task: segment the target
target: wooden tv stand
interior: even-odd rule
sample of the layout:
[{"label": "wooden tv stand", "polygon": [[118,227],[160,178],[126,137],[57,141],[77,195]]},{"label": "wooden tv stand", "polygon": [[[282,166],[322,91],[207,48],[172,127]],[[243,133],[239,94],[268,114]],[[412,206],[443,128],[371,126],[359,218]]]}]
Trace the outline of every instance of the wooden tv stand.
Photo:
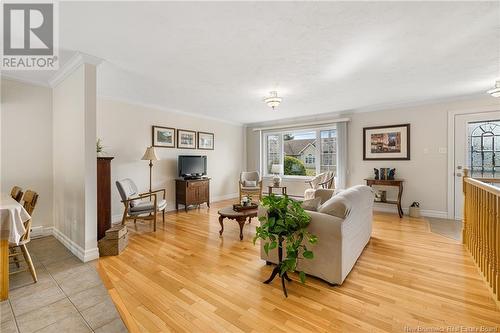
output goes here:
[{"label": "wooden tv stand", "polygon": [[184,205],[186,213],[189,205],[199,205],[205,202],[209,208],[210,206],[210,196],[209,194],[210,178],[194,179],[186,179],[188,180],[182,179],[176,179],[176,210],[178,210],[179,203],[180,204]]}]

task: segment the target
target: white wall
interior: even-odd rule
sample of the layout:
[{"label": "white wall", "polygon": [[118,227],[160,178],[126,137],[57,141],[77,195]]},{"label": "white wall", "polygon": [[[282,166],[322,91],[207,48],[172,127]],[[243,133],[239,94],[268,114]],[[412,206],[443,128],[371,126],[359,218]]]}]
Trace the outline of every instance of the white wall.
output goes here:
[{"label": "white wall", "polygon": [[84,262],[98,257],[97,249],[96,190],[96,156],[95,149],[96,127],[96,86],[95,65],[82,64],[53,89],[53,152],[54,156],[53,167],[54,197],[54,235]]},{"label": "white wall", "polygon": [[121,220],[123,209],[114,181],[126,178],[132,178],[142,192],[149,188],[149,172],[148,161],[140,160],[146,148],[152,144],[152,126],[155,125],[199,131],[211,132],[215,134],[215,150],[199,150],[168,148],[156,148],[157,155],[162,160],[154,162],[152,185],[153,189],[166,188],[167,194],[168,210],[175,209],[175,184],[174,180],[177,176],[177,156],[182,154],[201,155],[208,155],[208,175],[212,178],[210,188],[211,202],[237,196],[239,174],[244,167],[244,134],[242,126],[220,121],[185,114],[152,107],[106,99],[99,98],[97,104],[97,137],[102,139],[106,155],[116,157],[111,161],[112,183],[112,208],[113,222]]},{"label": "white wall", "polygon": [[33,85],[10,80],[2,79],[1,84],[1,189],[1,193],[10,193],[12,186],[17,185],[25,189],[32,189],[40,195],[32,220],[34,231],[49,232],[53,224],[52,206],[53,202],[52,165],[52,93],[50,88]]},{"label": "white wall", "polygon": [[[447,183],[448,179],[447,152],[439,153],[440,148],[447,149],[448,129],[448,111],[465,110],[480,111],[486,107],[500,107],[500,100],[487,96],[481,98],[461,100],[423,105],[416,107],[404,107],[395,109],[361,113],[342,114],[352,119],[348,124],[348,144],[347,148],[348,160],[348,186],[365,183],[364,178],[373,177],[373,168],[388,167],[396,168],[396,177],[405,179],[403,199],[403,207],[407,208],[413,201],[419,201],[425,214],[430,216],[447,217]],[[362,133],[363,127],[411,123],[411,161],[362,161],[363,150]],[[247,168],[252,171],[259,168],[259,134],[247,128]],[[289,182],[293,192],[300,192],[304,185],[297,182]],[[393,197],[397,194],[393,190],[388,193],[388,197]],[[396,211],[395,207],[384,205],[383,207]]]}]

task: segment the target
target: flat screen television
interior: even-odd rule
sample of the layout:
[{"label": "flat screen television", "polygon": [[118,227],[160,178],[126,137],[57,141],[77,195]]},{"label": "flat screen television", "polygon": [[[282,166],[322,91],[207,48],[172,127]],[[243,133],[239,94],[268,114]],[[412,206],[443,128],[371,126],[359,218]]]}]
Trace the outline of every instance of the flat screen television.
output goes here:
[{"label": "flat screen television", "polygon": [[186,178],[200,178],[207,174],[207,156],[183,155],[178,155],[178,162],[179,176]]}]

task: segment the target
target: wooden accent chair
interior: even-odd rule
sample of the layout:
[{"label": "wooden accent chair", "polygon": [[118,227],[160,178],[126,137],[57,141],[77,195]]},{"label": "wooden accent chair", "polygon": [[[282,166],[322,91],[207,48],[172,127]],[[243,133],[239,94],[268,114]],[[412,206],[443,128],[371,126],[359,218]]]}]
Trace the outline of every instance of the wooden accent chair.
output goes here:
[{"label": "wooden accent chair", "polygon": [[248,195],[253,196],[257,195],[260,201],[262,197],[262,181],[260,178],[259,172],[255,171],[253,172],[241,172],[240,176],[239,185],[239,196],[240,202],[244,195]]},{"label": "wooden accent chair", "polygon": [[[165,223],[165,211],[167,206],[166,197],[166,190],[164,189],[143,193],[139,193],[136,184],[131,179],[127,178],[115,182],[122,200],[121,201],[125,207],[122,220],[122,225],[125,225],[127,219],[133,219],[135,224],[137,219],[146,220],[153,220],[153,229],[156,231],[157,212],[162,212],[163,218],[163,223]],[[158,193],[163,192],[163,199],[158,199]],[[146,198],[150,198],[149,201],[141,200]]]},{"label": "wooden accent chair", "polygon": [[[32,220],[30,218],[28,221],[24,222],[25,232],[20,241],[18,245],[10,244],[9,249],[10,253],[8,258],[12,257],[14,262],[18,268],[20,267],[19,262],[18,256],[22,253],[24,260],[27,264],[28,268],[11,272],[9,274],[15,274],[24,271],[29,270],[35,283],[37,282],[37,274],[30,255],[26,245],[30,240],[30,236]],[[38,195],[35,191],[27,190],[23,198],[24,201],[23,206],[30,216],[32,215],[38,199]],[[16,251],[17,248],[19,248],[21,252]]]},{"label": "wooden accent chair", "polygon": [[335,182],[334,184],[335,177],[335,173],[332,171],[327,171],[316,176],[311,180],[306,182],[311,188],[306,189],[304,195],[305,200],[309,199],[313,199],[315,196],[315,191],[318,189],[335,189]]},{"label": "wooden accent chair", "polygon": [[11,191],[11,197],[18,202],[20,202],[23,195],[23,193],[22,188],[18,186],[14,186]]}]

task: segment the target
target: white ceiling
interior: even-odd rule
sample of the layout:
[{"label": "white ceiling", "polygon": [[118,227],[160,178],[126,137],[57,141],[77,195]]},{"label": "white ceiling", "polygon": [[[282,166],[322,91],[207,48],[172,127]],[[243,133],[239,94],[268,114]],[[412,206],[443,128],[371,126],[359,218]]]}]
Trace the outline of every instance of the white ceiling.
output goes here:
[{"label": "white ceiling", "polygon": [[[492,86],[500,73],[500,2],[183,2],[60,2],[60,45],[64,50],[80,51],[106,60],[99,68],[99,95],[126,100],[243,123],[280,119],[324,113],[359,110],[411,102],[420,102],[466,95],[481,94]],[[270,90],[276,90],[285,98],[282,105],[274,112],[261,101]],[[24,73],[38,80],[47,80],[48,73]]]}]

